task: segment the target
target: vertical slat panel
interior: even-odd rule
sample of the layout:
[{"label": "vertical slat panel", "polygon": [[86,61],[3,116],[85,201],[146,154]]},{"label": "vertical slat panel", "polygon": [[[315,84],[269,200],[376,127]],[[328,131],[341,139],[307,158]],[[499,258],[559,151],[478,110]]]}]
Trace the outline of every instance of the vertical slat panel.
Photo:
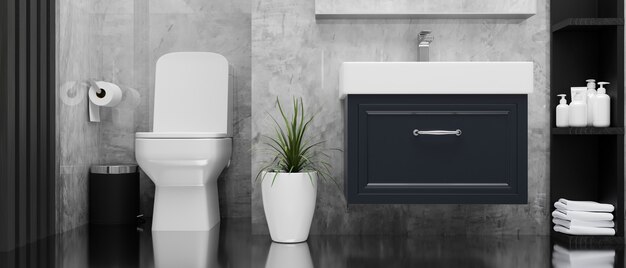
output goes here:
[{"label": "vertical slat panel", "polygon": [[[47,139],[48,134],[47,129],[48,120],[47,116],[48,108],[48,89],[55,85],[48,85],[47,68],[48,63],[47,58],[48,56],[46,43],[48,43],[47,24],[48,17],[47,10],[47,1],[40,1],[38,9],[38,16],[40,19],[38,23],[39,39],[40,46],[39,51],[40,54],[38,63],[39,69],[38,77],[39,111],[38,131],[39,157],[40,168],[39,173],[40,178],[38,188],[38,217],[41,222],[46,222],[47,217],[47,206],[46,202],[48,193],[47,192],[48,182],[51,177],[48,176],[55,173],[49,173],[49,164],[47,160],[48,156]],[[38,233],[38,240],[46,236],[47,230],[46,224],[39,224]]]},{"label": "vertical slat panel", "polygon": [[27,144],[24,136],[27,132],[27,87],[27,51],[25,47],[27,44],[27,2],[22,0],[18,4],[18,30],[17,34],[18,38],[17,51],[18,58],[17,65],[18,79],[16,88],[18,97],[17,128],[17,172],[17,183],[18,187],[17,194],[18,197],[17,204],[18,223],[16,224],[18,245],[21,246],[26,243],[26,230],[25,226],[27,214],[27,176],[26,172],[27,168]]},{"label": "vertical slat panel", "polygon": [[[8,88],[7,77],[9,73],[5,68],[7,65],[7,42],[0,42],[0,129],[7,129],[7,123],[8,112],[7,107],[7,94]],[[7,141],[7,135],[6,131],[0,131],[0,216],[5,216],[8,212],[7,206],[8,202],[6,193],[8,189],[6,172],[8,163],[8,155],[6,143]],[[7,28],[8,17],[7,13],[8,5],[8,1],[0,1],[0,36],[8,37]],[[9,219],[6,217],[0,217],[0,251],[5,250],[9,247],[8,242],[8,227],[7,227]],[[0,265],[5,265],[4,263],[0,263]]]},{"label": "vertical slat panel", "polygon": [[30,243],[27,248],[28,248],[27,255],[27,265],[24,267],[38,268],[36,259],[40,257],[39,255],[37,243]]},{"label": "vertical slat panel", "polygon": [[24,118],[26,111],[26,101],[25,90],[23,90],[26,79],[26,74],[24,70],[26,57],[23,47],[25,42],[25,25],[23,25],[25,13],[25,3],[21,0],[17,3],[18,9],[18,17],[17,38],[18,42],[16,48],[17,60],[16,71],[17,69],[16,84],[16,125],[15,129],[16,145],[16,210],[17,217],[16,228],[16,239],[19,246],[24,244],[25,229],[22,227],[26,219],[25,206],[26,202],[25,195],[26,181],[24,180],[26,167],[24,166],[26,162],[25,145],[23,135],[26,131],[26,126]]},{"label": "vertical slat panel", "polygon": [[[55,143],[55,81],[54,76],[55,8],[54,1],[40,0],[0,0],[0,35],[4,37],[0,41],[0,251],[7,251],[53,234],[55,221],[54,215]],[[40,253],[37,247],[30,246],[23,250],[16,252],[14,265],[39,268],[42,263],[38,263]],[[46,254],[52,254],[47,249]]]},{"label": "vertical slat panel", "polygon": [[56,53],[56,36],[55,29],[56,15],[55,1],[47,2],[47,22],[47,53],[46,57],[47,63],[47,82],[46,89],[49,93],[47,97],[48,101],[47,118],[48,127],[47,144],[47,152],[48,156],[47,163],[47,175],[49,176],[47,180],[48,198],[48,234],[52,234],[56,231],[55,226],[56,217],[55,204],[55,187],[56,161],[55,163],[56,155],[56,95],[55,93],[56,83],[55,77],[56,71],[55,57]]},{"label": "vertical slat panel", "polygon": [[[7,126],[8,142],[8,147],[9,157],[15,159],[17,152],[17,139],[15,129],[17,129],[17,84],[18,76],[17,72],[9,73],[8,80],[8,101],[7,106],[9,111],[9,115],[13,114],[13,116],[9,116]],[[9,0],[9,9],[8,40],[8,61],[7,68],[12,68],[17,66],[17,45],[18,21],[17,10],[18,0]],[[11,161],[7,170],[9,183],[7,196],[9,196],[9,217],[12,219],[17,219],[17,211],[15,205],[17,201],[17,161]],[[14,220],[10,222],[9,230],[10,234],[10,240],[12,244],[18,244],[16,228],[17,222]]]},{"label": "vertical slat panel", "polygon": [[17,0],[7,0],[7,37],[7,64],[6,68],[8,72],[7,81],[7,102],[6,102],[8,114],[7,115],[7,128],[6,132],[7,138],[7,158],[8,162],[6,174],[7,186],[6,190],[7,200],[7,218],[12,220],[7,223],[8,237],[7,241],[9,245],[13,245],[17,244],[16,225],[15,219],[17,218],[17,214],[15,204],[17,196],[16,193],[16,179],[17,174],[15,157],[16,155],[16,126],[16,120],[17,107],[16,103],[17,75],[16,69],[11,67],[16,66],[17,62],[17,18],[16,14],[17,8]]},{"label": "vertical slat panel", "polygon": [[38,179],[41,176],[40,171],[38,158],[39,152],[38,136],[39,106],[38,100],[39,74],[39,46],[40,42],[38,38],[38,23],[39,17],[37,13],[38,5],[39,0],[29,0],[30,4],[28,12],[29,16],[29,38],[28,36],[29,58],[28,66],[29,72],[29,96],[28,137],[29,139],[28,144],[29,150],[28,171],[29,175],[28,182],[28,207],[28,224],[27,241],[32,241],[38,239],[37,228],[38,219],[37,214],[37,205],[38,197],[37,193]]}]

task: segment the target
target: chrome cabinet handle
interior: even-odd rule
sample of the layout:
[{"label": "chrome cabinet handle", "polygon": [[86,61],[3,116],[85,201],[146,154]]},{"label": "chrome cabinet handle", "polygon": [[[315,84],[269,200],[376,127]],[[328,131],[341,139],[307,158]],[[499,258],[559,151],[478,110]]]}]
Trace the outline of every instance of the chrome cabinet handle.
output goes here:
[{"label": "chrome cabinet handle", "polygon": [[413,134],[414,136],[423,135],[452,135],[461,136],[462,132],[460,129],[458,129],[453,131],[441,130],[437,130],[421,131],[417,129],[415,129],[413,130]]}]

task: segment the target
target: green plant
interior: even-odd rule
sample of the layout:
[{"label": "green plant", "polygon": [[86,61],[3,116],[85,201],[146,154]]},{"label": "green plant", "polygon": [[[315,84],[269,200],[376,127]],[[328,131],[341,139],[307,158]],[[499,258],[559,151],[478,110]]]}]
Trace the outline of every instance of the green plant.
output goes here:
[{"label": "green plant", "polygon": [[[274,124],[274,138],[264,134],[263,137],[268,140],[263,144],[267,146],[266,151],[272,154],[273,158],[268,164],[261,168],[255,179],[256,180],[260,177],[265,177],[264,172],[272,172],[276,173],[272,181],[272,186],[278,173],[283,173],[316,172],[324,180],[334,180],[330,173],[331,165],[325,160],[331,157],[318,147],[326,141],[313,141],[307,134],[309,127],[315,116],[306,116],[302,98],[297,98],[293,97],[293,107],[291,115],[287,115],[278,98],[275,104],[279,111],[282,124],[275,117],[268,113]],[[310,173],[308,177],[312,180]]]}]

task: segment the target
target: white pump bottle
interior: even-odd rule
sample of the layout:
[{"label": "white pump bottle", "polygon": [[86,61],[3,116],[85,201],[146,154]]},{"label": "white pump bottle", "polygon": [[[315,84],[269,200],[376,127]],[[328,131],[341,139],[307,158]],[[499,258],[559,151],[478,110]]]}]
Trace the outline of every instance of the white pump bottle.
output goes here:
[{"label": "white pump bottle", "polygon": [[576,92],[572,99],[574,100],[570,103],[569,110],[569,125],[572,127],[587,127],[587,105],[585,101],[586,94],[583,90],[579,92]]},{"label": "white pump bottle", "polygon": [[560,98],[560,103],[556,108],[556,127],[568,127],[569,125],[569,105],[565,102],[567,102],[565,98],[567,94],[560,94],[556,96],[562,97]]},{"label": "white pump bottle", "polygon": [[603,85],[610,84],[609,82],[598,82],[599,87],[596,95],[595,102],[593,121],[593,127],[608,127],[610,124],[610,97],[606,94],[606,90]]},{"label": "white pump bottle", "polygon": [[587,123],[590,127],[591,126],[593,121],[593,114],[595,110],[595,104],[597,91],[596,90],[596,84],[594,79],[588,79],[586,80],[587,84]]}]

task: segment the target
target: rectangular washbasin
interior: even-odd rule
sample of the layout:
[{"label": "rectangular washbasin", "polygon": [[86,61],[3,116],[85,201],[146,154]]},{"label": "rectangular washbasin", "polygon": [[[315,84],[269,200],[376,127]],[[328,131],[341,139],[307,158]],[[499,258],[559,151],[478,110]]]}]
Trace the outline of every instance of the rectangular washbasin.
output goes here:
[{"label": "rectangular washbasin", "polygon": [[347,94],[528,94],[533,92],[533,62],[344,62],[341,67],[340,80],[340,97],[344,99]]}]

